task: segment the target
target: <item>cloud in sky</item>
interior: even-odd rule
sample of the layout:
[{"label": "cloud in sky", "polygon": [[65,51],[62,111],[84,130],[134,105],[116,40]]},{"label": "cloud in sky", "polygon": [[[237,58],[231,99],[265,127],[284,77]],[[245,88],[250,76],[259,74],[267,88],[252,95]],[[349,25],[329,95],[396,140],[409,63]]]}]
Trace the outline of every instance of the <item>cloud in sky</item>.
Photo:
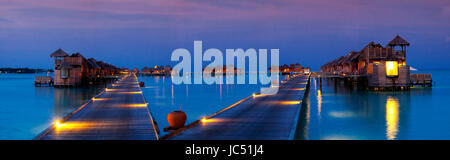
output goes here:
[{"label": "cloud in sky", "polygon": [[[431,10],[432,7],[440,7],[446,1],[435,1],[429,2],[417,1],[377,1],[373,2],[350,0],[336,1],[332,0],[318,1],[298,1],[294,0],[278,1],[269,0],[255,1],[246,0],[242,1],[233,0],[229,1],[207,0],[173,0],[169,1],[161,0],[90,0],[71,0],[67,1],[51,0],[37,1],[19,0],[7,1],[0,2],[0,12],[13,18],[21,23],[9,26],[13,27],[109,27],[161,27],[178,22],[189,24],[185,27],[195,26],[197,21],[201,25],[210,22],[221,21],[242,23],[242,21],[254,22],[269,21],[291,21],[299,23],[322,21],[332,21],[342,23],[348,23],[357,22],[361,25],[377,25],[376,20],[383,20],[388,25],[395,25],[399,20],[406,25],[411,24],[433,25],[435,19],[431,15],[439,15],[439,10],[435,11]],[[448,5],[441,10],[447,15]],[[105,26],[101,24],[112,24]]]},{"label": "cloud in sky", "polygon": [[[167,63],[171,52],[174,48],[190,46],[193,40],[204,40],[204,44],[220,48],[230,47],[281,48],[281,63],[292,63],[296,61],[315,67],[329,60],[353,50],[358,50],[371,40],[385,43],[399,33],[413,43],[410,52],[430,51],[425,47],[430,47],[440,53],[448,52],[448,47],[443,47],[450,32],[450,0],[399,0],[395,1],[387,0],[376,1],[354,0],[263,0],[259,1],[249,0],[129,0],[42,0],[38,1],[20,0],[1,0],[0,5],[0,52],[19,53],[34,57],[36,61],[23,61],[24,65],[31,64],[45,65],[48,52],[60,47],[72,49],[93,56],[101,56],[117,64],[128,65],[121,57],[124,53],[142,58],[138,60],[130,58],[128,60],[139,66]],[[12,58],[0,60],[0,66],[9,65]],[[409,57],[412,63],[420,63],[420,57]],[[160,57],[147,58],[150,53],[158,52]],[[318,60],[310,53],[320,54],[325,57]]]}]

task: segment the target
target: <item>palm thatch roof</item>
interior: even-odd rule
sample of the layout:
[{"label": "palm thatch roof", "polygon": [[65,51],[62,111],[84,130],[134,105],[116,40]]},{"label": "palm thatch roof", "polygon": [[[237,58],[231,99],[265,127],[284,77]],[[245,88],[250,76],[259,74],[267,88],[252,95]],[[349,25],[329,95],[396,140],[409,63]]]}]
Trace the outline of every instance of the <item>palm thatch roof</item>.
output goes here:
[{"label": "palm thatch roof", "polygon": [[65,51],[60,48],[54,52],[51,54],[50,53],[50,57],[65,57],[69,55],[65,52]]},{"label": "palm thatch roof", "polygon": [[397,36],[387,44],[390,46],[408,46],[411,44],[408,42],[404,39],[398,35]]}]

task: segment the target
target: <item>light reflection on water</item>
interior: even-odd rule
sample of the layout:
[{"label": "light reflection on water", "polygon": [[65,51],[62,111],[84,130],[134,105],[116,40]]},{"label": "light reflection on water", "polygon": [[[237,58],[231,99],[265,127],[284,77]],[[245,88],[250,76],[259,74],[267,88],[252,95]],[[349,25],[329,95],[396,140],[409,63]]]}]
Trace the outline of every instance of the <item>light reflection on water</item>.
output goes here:
[{"label": "light reflection on water", "polygon": [[389,96],[386,103],[386,129],[387,139],[392,140],[396,139],[396,136],[398,131],[399,107],[398,99],[394,97]]},{"label": "light reflection on water", "polygon": [[[233,104],[238,101],[246,97],[251,96],[254,92],[259,92],[261,88],[261,84],[214,84],[210,85],[206,84],[192,84],[188,85],[184,84],[177,85],[173,84],[170,77],[159,77],[138,77],[139,81],[144,81],[146,86],[142,88],[143,93],[147,100],[152,114],[158,124],[161,136],[169,133],[163,131],[163,128],[169,126],[167,119],[168,114],[173,111],[181,109],[183,111],[187,114],[187,120],[186,125],[214,113]],[[248,75],[246,75],[246,83],[248,83]],[[282,80],[283,76],[279,78]]]},{"label": "light reflection on water", "polygon": [[303,105],[302,111],[296,135],[296,139],[383,139],[391,140],[412,139],[450,139],[450,115],[450,107],[446,104],[450,103],[450,84],[449,80],[450,71],[440,70],[442,71],[423,71],[433,74],[433,80],[435,83],[433,88],[414,88],[409,91],[397,92],[373,92],[361,90],[347,86],[343,81],[337,81],[330,79],[322,79],[322,85],[320,85],[319,80],[312,79],[310,92],[309,96]]},{"label": "light reflection on water", "polygon": [[56,120],[71,112],[76,109],[98,93],[104,88],[100,86],[88,88],[63,88],[41,87],[35,87],[33,84],[35,76],[43,76],[46,74],[0,74],[0,102],[2,103],[0,106],[0,139],[31,139],[48,127]]}]

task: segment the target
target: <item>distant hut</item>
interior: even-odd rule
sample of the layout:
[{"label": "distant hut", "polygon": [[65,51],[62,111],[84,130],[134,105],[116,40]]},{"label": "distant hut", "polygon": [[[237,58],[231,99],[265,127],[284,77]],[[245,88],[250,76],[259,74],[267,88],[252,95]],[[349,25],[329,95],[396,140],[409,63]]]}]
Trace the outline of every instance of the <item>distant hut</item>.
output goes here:
[{"label": "distant hut", "polygon": [[304,71],[302,69],[304,68],[298,63],[297,62],[294,66],[293,72],[295,72],[300,73]]},{"label": "distant hut", "polygon": [[97,79],[104,79],[106,75],[114,75],[118,73],[118,68],[112,65],[105,63],[101,61],[97,61],[93,58],[87,59],[79,52],[73,54],[69,56],[66,52],[61,49],[59,49],[54,52],[50,54],[50,57],[55,58],[54,84],[55,87],[62,86],[78,86],[95,81]]}]

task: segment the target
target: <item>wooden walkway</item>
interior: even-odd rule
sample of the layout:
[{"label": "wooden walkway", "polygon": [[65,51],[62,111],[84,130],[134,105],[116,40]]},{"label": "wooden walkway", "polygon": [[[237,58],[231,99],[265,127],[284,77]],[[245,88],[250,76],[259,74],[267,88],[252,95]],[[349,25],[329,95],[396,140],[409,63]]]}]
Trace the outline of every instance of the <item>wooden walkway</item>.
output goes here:
[{"label": "wooden walkway", "polygon": [[265,96],[255,95],[247,98],[231,106],[227,109],[214,115],[189,126],[183,131],[169,135],[165,138],[172,140],[284,140],[293,139],[300,112],[301,101],[303,98],[308,79],[306,76],[300,76],[289,79],[291,80],[285,82],[280,85],[278,94],[269,96]]},{"label": "wooden walkway", "polygon": [[132,75],[124,78],[107,89],[72,113],[65,117],[61,122],[57,122],[35,139],[43,140],[157,140],[158,136],[156,132],[156,127],[153,122],[153,120],[139,86],[136,76]]}]

